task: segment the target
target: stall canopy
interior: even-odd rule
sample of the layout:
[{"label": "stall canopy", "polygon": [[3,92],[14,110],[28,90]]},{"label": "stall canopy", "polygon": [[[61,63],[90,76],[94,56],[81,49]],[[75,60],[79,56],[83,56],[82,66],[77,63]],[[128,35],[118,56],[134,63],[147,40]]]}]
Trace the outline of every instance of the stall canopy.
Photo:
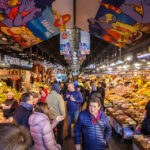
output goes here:
[{"label": "stall canopy", "polygon": [[[53,54],[54,58],[59,52],[58,42],[59,42],[58,34],[61,32],[66,30],[66,28],[71,28],[76,27],[91,33],[94,36],[91,36],[91,43],[99,45],[93,49],[92,48],[95,46],[91,46],[91,55],[88,58],[88,62],[95,55],[95,59],[98,59],[96,54],[101,54],[107,49],[114,46],[121,48],[125,50],[130,50],[144,42],[149,39],[150,35],[150,17],[149,13],[150,9],[150,5],[148,0],[109,0],[44,0],[0,0],[0,46],[4,48],[10,48],[16,50],[21,51],[34,45],[41,44],[37,47],[40,49],[48,52],[49,55],[53,50],[58,51]],[[57,39],[56,42],[52,38]],[[94,38],[97,42],[93,41]],[[44,44],[44,48],[40,48],[43,46]],[[87,63],[85,61],[84,65]],[[95,51],[93,55],[93,51]]]}]

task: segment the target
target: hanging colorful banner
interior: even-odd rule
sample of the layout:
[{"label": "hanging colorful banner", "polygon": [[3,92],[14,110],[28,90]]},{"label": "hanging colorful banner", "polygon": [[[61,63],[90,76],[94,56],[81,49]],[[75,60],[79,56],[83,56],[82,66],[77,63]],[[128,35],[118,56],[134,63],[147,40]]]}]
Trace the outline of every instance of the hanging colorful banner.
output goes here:
[{"label": "hanging colorful banner", "polygon": [[[80,37],[81,41],[80,46],[81,54],[85,52],[86,53],[85,54],[89,55],[90,53],[90,33],[89,33],[85,31],[82,31],[81,29],[80,33]],[[82,52],[83,50],[84,52]]]},{"label": "hanging colorful banner", "polygon": [[[48,39],[65,30],[66,30],[66,26],[69,21],[73,22],[72,21],[72,16],[73,12],[70,7],[70,9],[65,9],[66,5],[72,7],[73,0],[63,0],[63,4],[60,0],[0,0],[0,30],[1,34],[0,37],[4,36],[8,43],[13,44],[17,43],[21,44],[24,48],[38,43]],[[60,14],[59,10],[59,8],[61,12]],[[74,23],[69,23],[70,25]],[[61,5],[62,9],[60,9]],[[64,9],[65,11],[62,10]]]},{"label": "hanging colorful banner", "polygon": [[129,47],[134,43],[140,43],[142,42],[149,37],[150,37],[150,4],[149,0],[96,0],[76,0],[76,9],[77,7],[76,14],[76,26],[77,26],[86,31],[89,32],[97,37],[117,46],[124,48],[128,48]]},{"label": "hanging colorful banner", "polygon": [[69,52],[71,48],[69,41],[69,32],[67,31],[63,31],[65,32],[61,32],[60,35],[60,53],[61,55],[65,55],[69,54]]}]

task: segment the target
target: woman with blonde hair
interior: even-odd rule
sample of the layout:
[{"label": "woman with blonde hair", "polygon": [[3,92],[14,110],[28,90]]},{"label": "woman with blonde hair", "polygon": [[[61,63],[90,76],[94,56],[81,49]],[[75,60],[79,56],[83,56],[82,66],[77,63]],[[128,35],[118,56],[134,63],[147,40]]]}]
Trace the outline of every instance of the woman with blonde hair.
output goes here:
[{"label": "woman with blonde hair", "polygon": [[34,141],[34,150],[61,150],[61,146],[60,145],[56,143],[55,138],[53,131],[57,124],[64,119],[64,116],[59,116],[55,119],[53,120],[52,124],[50,123],[49,110],[48,106],[47,104],[42,102],[38,102],[35,107],[34,109],[34,113],[31,115],[29,119],[30,131]]}]

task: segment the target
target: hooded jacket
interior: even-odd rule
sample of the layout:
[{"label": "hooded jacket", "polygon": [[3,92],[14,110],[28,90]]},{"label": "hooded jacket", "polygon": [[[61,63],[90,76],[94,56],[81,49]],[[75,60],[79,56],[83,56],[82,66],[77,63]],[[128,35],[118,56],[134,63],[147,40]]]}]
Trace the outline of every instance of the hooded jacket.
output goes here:
[{"label": "hooded jacket", "polygon": [[40,101],[45,103],[45,100],[48,95],[48,93],[47,89],[45,89],[41,90],[45,92],[45,97],[41,96],[41,97]]},{"label": "hooded jacket", "polygon": [[33,138],[35,146],[34,144],[34,150],[59,150],[61,149],[60,145],[57,144],[55,140],[54,133],[53,135],[53,130],[56,126],[58,122],[55,120],[54,119],[52,124],[50,124],[50,121],[47,115],[43,113],[38,112],[34,112],[30,117],[29,119],[30,131],[31,134]]},{"label": "hooded jacket", "polygon": [[[75,112],[80,110],[80,106],[83,102],[83,98],[80,92],[76,90],[73,92],[69,92],[69,90],[66,94],[65,98],[63,99],[67,100],[67,111],[70,112]],[[74,96],[72,97],[76,100],[75,101],[71,101],[69,96],[69,98],[67,98],[67,95]]]},{"label": "hooded jacket", "polygon": [[[101,125],[101,127],[104,129],[102,130],[99,126],[97,122],[96,125],[95,125],[92,119],[92,117],[89,111],[88,110],[81,112],[78,119],[77,123],[76,123],[74,132],[75,134],[75,144],[80,144],[81,142],[81,133],[82,131],[82,136],[83,150],[104,150],[105,148],[105,141],[109,141],[109,140],[111,136],[111,129],[107,115],[101,111],[100,110],[100,115],[99,120],[98,120]],[[103,130],[105,132],[103,136]]]}]

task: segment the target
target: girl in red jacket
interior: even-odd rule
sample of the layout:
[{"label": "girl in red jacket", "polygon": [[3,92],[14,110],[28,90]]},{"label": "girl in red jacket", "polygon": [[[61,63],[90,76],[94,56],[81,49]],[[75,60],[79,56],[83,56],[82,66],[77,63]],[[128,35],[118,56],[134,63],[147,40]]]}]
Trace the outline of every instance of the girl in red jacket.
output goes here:
[{"label": "girl in red jacket", "polygon": [[43,89],[41,92],[41,94],[40,101],[45,103],[46,97],[48,96],[48,92],[47,89]]}]

